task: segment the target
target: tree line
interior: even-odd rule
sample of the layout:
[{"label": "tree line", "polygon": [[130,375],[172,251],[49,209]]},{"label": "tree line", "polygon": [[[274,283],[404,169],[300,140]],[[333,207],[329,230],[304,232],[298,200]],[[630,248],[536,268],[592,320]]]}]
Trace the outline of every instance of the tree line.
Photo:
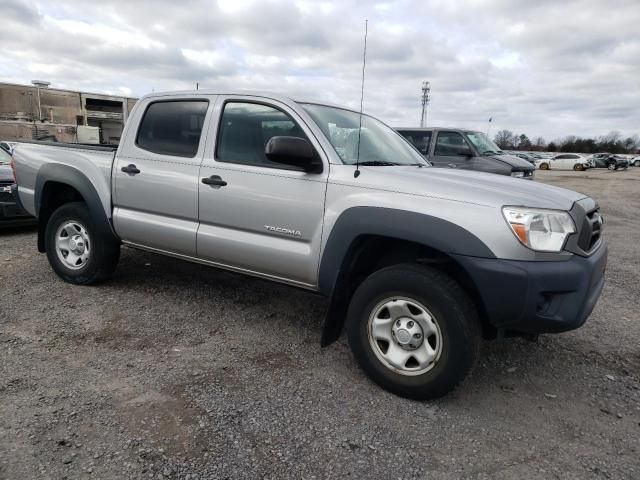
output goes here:
[{"label": "tree line", "polygon": [[606,135],[594,138],[583,138],[572,135],[546,143],[542,137],[537,137],[534,141],[530,140],[526,134],[515,134],[509,130],[501,130],[494,136],[494,141],[501,149],[510,150],[537,151],[584,153],[595,153],[602,152],[627,154],[640,153],[640,137],[636,134],[632,136],[624,138],[620,132],[613,131]]}]

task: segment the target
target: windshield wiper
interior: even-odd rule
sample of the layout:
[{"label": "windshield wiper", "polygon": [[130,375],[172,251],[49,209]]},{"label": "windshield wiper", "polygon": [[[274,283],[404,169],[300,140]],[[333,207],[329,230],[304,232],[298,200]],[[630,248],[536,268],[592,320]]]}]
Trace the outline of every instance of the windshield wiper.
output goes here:
[{"label": "windshield wiper", "polygon": [[401,164],[392,162],[375,160],[372,160],[368,161],[363,161],[359,162],[359,165],[366,166],[394,166],[403,165]]},{"label": "windshield wiper", "polygon": [[490,150],[486,150],[481,153],[481,155],[486,155],[501,154],[501,152]]}]

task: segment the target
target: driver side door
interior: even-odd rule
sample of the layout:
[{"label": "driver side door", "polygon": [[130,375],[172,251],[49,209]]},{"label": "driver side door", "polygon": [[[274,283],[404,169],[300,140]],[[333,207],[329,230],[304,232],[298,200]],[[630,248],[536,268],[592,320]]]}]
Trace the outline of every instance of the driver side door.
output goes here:
[{"label": "driver side door", "polygon": [[[460,132],[450,131],[438,131],[435,143],[433,159],[434,166],[438,167],[449,168],[469,169],[471,165],[469,161],[473,154],[473,151]],[[467,152],[470,154],[465,156],[462,152]]]}]

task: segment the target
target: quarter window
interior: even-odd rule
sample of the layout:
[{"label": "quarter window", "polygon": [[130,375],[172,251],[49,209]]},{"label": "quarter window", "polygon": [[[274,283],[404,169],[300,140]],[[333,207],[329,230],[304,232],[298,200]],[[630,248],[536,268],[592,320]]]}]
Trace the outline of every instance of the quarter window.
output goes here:
[{"label": "quarter window", "polygon": [[219,130],[216,157],[217,161],[275,168],[299,170],[299,168],[274,162],[268,159],[265,154],[265,148],[268,141],[275,136],[290,136],[307,139],[302,129],[285,113],[275,108],[262,104],[239,102],[228,102],[224,107]]},{"label": "quarter window", "polygon": [[201,134],[208,105],[208,101],[200,100],[192,101],[166,101],[150,103],[141,122],[136,141],[137,146],[145,150],[159,154],[186,157],[194,157],[198,150]]},{"label": "quarter window", "polygon": [[432,132],[416,131],[403,131],[400,133],[424,155],[428,155]]}]

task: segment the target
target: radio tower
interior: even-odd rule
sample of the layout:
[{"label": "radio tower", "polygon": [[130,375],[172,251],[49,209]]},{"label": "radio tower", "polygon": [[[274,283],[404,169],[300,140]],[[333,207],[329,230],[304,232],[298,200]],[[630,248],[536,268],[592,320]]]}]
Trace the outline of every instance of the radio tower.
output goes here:
[{"label": "radio tower", "polygon": [[427,109],[430,99],[430,82],[426,81],[423,81],[421,91],[422,89],[422,95],[421,99],[422,109],[420,125],[421,128],[426,126],[427,120]]}]

